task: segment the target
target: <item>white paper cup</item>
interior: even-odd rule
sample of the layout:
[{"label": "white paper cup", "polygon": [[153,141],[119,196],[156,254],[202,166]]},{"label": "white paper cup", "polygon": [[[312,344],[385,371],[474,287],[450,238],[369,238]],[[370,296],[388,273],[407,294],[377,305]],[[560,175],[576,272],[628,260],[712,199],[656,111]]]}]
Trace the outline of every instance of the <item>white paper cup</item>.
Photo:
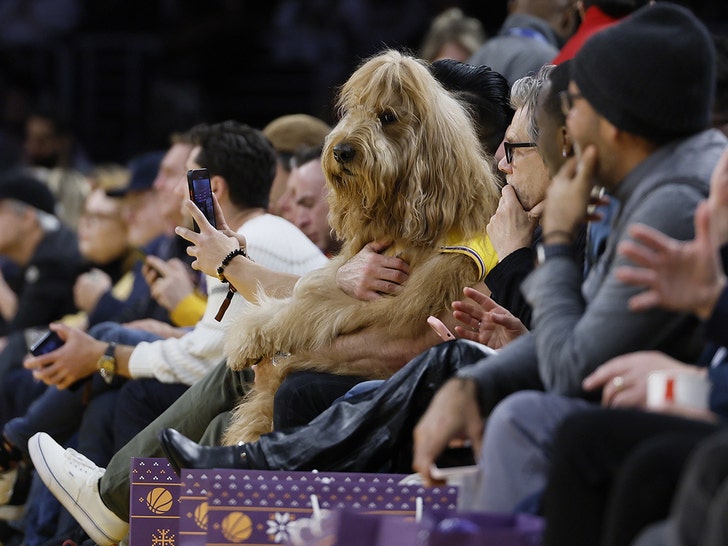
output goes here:
[{"label": "white paper cup", "polygon": [[647,406],[651,408],[673,404],[699,409],[708,409],[708,402],[710,390],[710,383],[707,376],[692,373],[680,372],[672,370],[652,372],[648,377],[647,384]]}]

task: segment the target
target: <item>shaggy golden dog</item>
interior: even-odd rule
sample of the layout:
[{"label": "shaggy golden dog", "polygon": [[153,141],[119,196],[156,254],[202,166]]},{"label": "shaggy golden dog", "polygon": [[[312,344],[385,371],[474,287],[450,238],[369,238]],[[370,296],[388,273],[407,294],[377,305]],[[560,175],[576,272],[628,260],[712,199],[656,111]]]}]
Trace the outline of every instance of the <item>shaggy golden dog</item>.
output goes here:
[{"label": "shaggy golden dog", "polygon": [[[225,348],[229,366],[236,370],[257,363],[255,387],[238,406],[223,440],[225,444],[255,440],[260,434],[272,431],[273,396],[283,378],[292,371],[311,370],[384,378],[394,372],[383,367],[365,372],[345,360],[331,358],[326,349],[337,337],[374,327],[385,327],[393,338],[413,339],[426,333],[428,315],[444,315],[465,286],[477,283],[485,273],[471,256],[441,251],[450,240],[464,241],[484,236],[487,223],[497,207],[499,195],[497,184],[465,108],[439,85],[423,62],[391,50],[364,62],[342,88],[339,98],[340,121],[327,138],[321,160],[327,180],[330,224],[343,243],[340,254],[325,267],[300,279],[290,298],[274,299],[263,296],[231,325]],[[410,275],[400,295],[366,302],[355,299],[338,290],[335,277],[338,268],[369,242],[386,238],[395,241],[388,251],[402,256],[410,265]]]}]

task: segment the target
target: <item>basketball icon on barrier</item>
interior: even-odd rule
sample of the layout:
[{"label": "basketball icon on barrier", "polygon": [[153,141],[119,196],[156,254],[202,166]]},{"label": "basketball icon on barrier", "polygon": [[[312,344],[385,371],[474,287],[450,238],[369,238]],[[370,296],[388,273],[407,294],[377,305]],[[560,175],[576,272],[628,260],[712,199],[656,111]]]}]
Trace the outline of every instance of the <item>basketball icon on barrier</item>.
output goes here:
[{"label": "basketball icon on barrier", "polygon": [[241,542],[249,538],[253,530],[252,520],[246,515],[240,512],[233,512],[225,517],[222,522],[222,534],[229,541],[237,543]]},{"label": "basketball icon on barrier", "polygon": [[208,502],[203,502],[196,507],[193,514],[194,522],[199,528],[203,530],[207,530],[208,526]]},{"label": "basketball icon on barrier", "polygon": [[153,514],[163,514],[169,511],[173,505],[173,496],[166,488],[158,487],[151,490],[147,495],[145,500],[148,508]]}]

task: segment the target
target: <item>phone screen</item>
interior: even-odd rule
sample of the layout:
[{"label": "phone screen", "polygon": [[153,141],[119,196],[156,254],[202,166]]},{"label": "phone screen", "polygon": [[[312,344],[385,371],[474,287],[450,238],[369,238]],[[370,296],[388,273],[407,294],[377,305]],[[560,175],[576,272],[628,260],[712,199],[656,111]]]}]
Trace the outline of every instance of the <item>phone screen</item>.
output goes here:
[{"label": "phone screen", "polygon": [[[216,228],[215,215],[214,210],[212,193],[209,173],[207,169],[196,169],[188,171],[187,175],[189,192],[190,198],[202,212],[210,224]],[[199,232],[199,228],[195,222],[195,230]]]},{"label": "phone screen", "polygon": [[30,352],[35,356],[39,356],[50,352],[58,348],[64,344],[64,341],[55,332],[48,330],[37,339],[30,348]]}]

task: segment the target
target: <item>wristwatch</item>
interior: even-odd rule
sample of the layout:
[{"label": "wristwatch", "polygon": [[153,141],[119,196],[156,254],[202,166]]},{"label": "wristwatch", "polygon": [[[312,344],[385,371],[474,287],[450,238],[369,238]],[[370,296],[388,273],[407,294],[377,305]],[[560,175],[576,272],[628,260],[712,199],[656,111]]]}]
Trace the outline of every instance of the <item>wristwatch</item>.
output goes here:
[{"label": "wristwatch", "polygon": [[572,258],[574,257],[574,250],[572,244],[547,244],[539,243],[536,247],[536,265],[542,265],[547,260],[553,257],[560,256],[564,256]]},{"label": "wristwatch", "polygon": [[104,354],[99,359],[97,362],[97,366],[99,373],[107,384],[111,384],[115,375],[117,366],[116,364],[115,351],[117,344],[114,342],[110,342]]}]

